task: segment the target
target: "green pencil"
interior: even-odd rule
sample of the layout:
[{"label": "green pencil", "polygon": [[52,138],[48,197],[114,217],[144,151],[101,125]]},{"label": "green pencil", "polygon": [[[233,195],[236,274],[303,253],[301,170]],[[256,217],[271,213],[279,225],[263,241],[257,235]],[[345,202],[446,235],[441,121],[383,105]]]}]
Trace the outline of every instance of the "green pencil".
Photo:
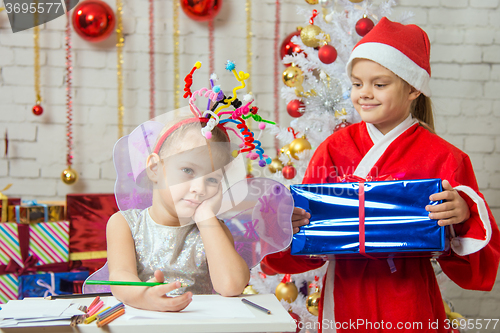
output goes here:
[{"label": "green pencil", "polygon": [[[123,281],[109,281],[91,280],[87,280],[85,283],[89,285],[115,285],[136,286],[154,286],[167,284],[168,283],[154,282],[143,282]],[[188,285],[184,283],[181,283],[181,287],[187,287]]]}]

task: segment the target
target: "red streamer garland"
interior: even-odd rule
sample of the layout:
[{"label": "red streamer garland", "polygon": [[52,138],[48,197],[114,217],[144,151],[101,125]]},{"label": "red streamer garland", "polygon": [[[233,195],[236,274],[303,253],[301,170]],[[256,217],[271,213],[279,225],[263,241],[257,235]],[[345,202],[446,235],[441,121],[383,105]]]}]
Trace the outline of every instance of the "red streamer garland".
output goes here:
[{"label": "red streamer garland", "polygon": [[209,70],[210,74],[214,73],[215,72],[214,61],[214,23],[213,19],[210,19],[208,23],[209,33]]},{"label": "red streamer garland", "polygon": [[[279,28],[280,24],[280,0],[276,0],[275,25],[274,51],[274,121],[279,127],[279,81],[280,75],[279,70],[280,38]],[[279,140],[275,137],[274,143],[275,149],[278,154],[280,149],[280,145]]]},{"label": "red streamer garland", "polygon": [[155,117],[155,84],[154,53],[154,0],[149,0],[149,59],[150,65],[149,63],[150,76],[149,74],[150,80],[150,105],[149,118],[151,119]]},{"label": "red streamer garland", "polygon": [[71,12],[67,11],[66,16],[67,17],[65,42],[66,60],[66,96],[67,118],[66,132],[67,140],[67,154],[66,161],[69,168],[72,164],[73,154],[73,143],[72,120],[72,97],[71,93],[72,85],[72,68],[71,45],[71,36],[70,17],[70,13]]}]

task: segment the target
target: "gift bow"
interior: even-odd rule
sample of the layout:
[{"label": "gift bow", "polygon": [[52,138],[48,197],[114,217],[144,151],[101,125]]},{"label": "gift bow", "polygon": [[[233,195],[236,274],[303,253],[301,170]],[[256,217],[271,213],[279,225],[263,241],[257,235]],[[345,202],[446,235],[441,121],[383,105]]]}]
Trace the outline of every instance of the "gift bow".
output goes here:
[{"label": "gift bow", "polygon": [[[37,200],[23,200],[22,203],[29,206],[40,206],[44,208],[44,221],[47,222],[48,222],[48,205],[46,204],[37,203]],[[20,221],[20,206],[18,205],[15,206],[16,221],[19,225]]]},{"label": "gift bow", "polygon": [[[367,254],[366,255],[365,242],[365,205],[364,184],[365,182],[378,181],[384,181],[397,180],[399,179],[391,175],[384,175],[376,177],[369,176],[365,179],[361,177],[351,174],[345,174],[343,177],[337,176],[337,182],[357,182],[359,185],[358,198],[359,196],[359,248],[360,254],[368,258],[373,259],[378,259]],[[400,173],[395,176],[400,177],[404,176],[404,173]]]},{"label": "gift bow", "polygon": [[58,295],[55,291],[55,277],[53,272],[50,272],[51,279],[51,283],[50,285],[41,279],[39,279],[36,281],[37,285],[47,289],[44,293],[44,297],[47,297],[49,293],[54,296],[57,295]]},{"label": "gift bow", "polygon": [[31,273],[36,273],[37,270],[36,265],[38,263],[39,259],[37,256],[33,255],[29,255],[23,262],[21,266],[15,261],[11,258],[5,269],[6,274],[7,273],[13,273],[17,275],[18,276]]},{"label": "gift bow", "polygon": [[361,183],[375,181],[386,181],[397,180],[405,175],[405,173],[400,173],[393,175],[388,174],[375,177],[369,175],[365,178],[360,177],[352,174],[346,174],[342,176],[338,176],[336,177],[336,181],[337,183],[346,182],[356,182]]}]

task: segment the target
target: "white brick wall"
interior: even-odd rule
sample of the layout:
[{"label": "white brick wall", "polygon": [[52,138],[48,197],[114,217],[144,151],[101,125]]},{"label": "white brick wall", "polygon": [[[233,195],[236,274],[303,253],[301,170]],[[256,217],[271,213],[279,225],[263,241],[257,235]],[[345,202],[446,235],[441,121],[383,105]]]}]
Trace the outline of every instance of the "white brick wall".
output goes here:
[{"label": "white brick wall", "polygon": [[[63,199],[67,193],[84,192],[112,192],[115,175],[111,154],[117,135],[116,63],[115,36],[98,44],[87,43],[73,33],[74,168],[80,173],[80,181],[73,186],[66,186],[60,180],[60,174],[65,167],[65,67],[64,36],[65,18],[61,17],[41,27],[40,44],[41,79],[44,113],[40,118],[30,113],[35,99],[33,85],[33,31],[29,30],[12,34],[5,11],[0,16],[0,156],[0,187],[8,183],[14,184],[7,194],[28,199]],[[469,154],[477,174],[478,183],[495,215],[500,217],[500,0],[400,0],[393,17],[406,10],[416,13],[414,21],[428,32],[432,43],[431,57],[433,78],[431,82],[438,134]],[[124,0],[124,28],[125,34],[124,73],[125,133],[130,132],[134,127],[148,118],[149,104],[148,10],[146,1]],[[273,68],[274,0],[253,1],[253,87],[257,103],[263,112],[273,114]],[[239,69],[246,69],[245,10],[243,0],[225,0],[215,24],[215,65],[223,86],[233,86],[234,78],[222,69],[226,59],[235,60]],[[155,6],[157,114],[173,109],[173,81],[172,0],[156,0]],[[208,24],[191,21],[180,11],[180,71],[182,76],[190,70],[195,61],[200,60],[204,63],[196,77],[208,77]],[[445,295],[455,303],[456,311],[474,318],[499,317],[500,289],[498,284],[492,293],[461,290],[457,287],[448,287]],[[304,18],[296,14],[296,6],[309,6],[302,0],[282,0],[281,33],[282,38],[304,23]],[[9,139],[9,157],[3,157],[3,136],[7,128]],[[280,104],[282,124],[290,122],[282,100]],[[205,82],[198,80],[193,88],[200,88]],[[114,9],[114,1],[104,0]]]}]

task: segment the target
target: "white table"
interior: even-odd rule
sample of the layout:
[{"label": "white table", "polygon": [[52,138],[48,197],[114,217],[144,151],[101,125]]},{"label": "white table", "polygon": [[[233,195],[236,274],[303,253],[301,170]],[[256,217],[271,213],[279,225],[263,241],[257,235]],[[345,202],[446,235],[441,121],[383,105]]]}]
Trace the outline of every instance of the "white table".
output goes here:
[{"label": "white table", "polygon": [[[270,310],[271,314],[269,315],[250,306],[245,305],[255,317],[237,318],[218,318],[214,317],[198,318],[183,318],[183,314],[179,313],[167,319],[134,319],[126,320],[121,317],[102,328],[98,328],[94,322],[87,325],[81,324],[74,327],[69,326],[69,321],[53,322],[41,324],[31,327],[0,328],[0,332],[11,333],[25,333],[52,332],[56,333],[75,332],[106,332],[135,333],[197,332],[201,333],[216,332],[295,332],[295,324],[290,316],[273,294],[259,294],[257,295],[242,295],[238,297],[223,297],[216,295],[195,295],[192,302],[196,302],[197,298],[204,302],[228,302],[227,305],[239,306],[243,297]],[[80,298],[75,300],[78,304],[89,305],[93,298]],[[110,302],[116,301],[113,297],[109,297]],[[51,302],[48,300],[41,300],[41,302]]]}]

